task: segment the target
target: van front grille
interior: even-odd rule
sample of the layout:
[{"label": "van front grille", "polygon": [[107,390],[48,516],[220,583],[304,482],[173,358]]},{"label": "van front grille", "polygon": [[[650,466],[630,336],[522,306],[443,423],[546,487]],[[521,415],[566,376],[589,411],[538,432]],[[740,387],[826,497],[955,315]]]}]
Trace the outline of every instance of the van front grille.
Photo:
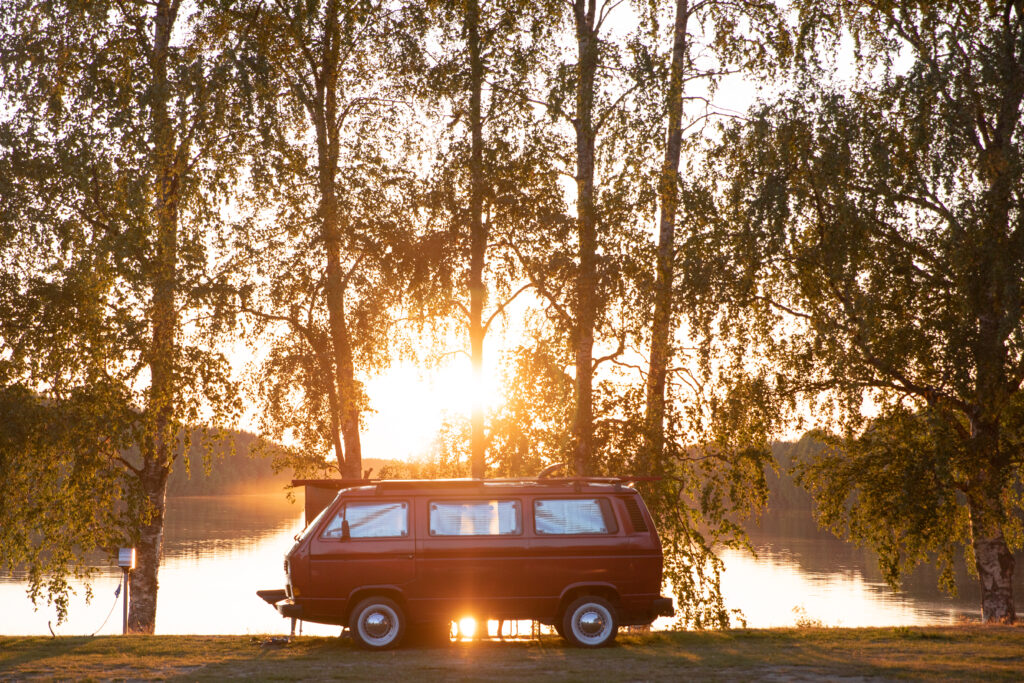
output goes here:
[{"label": "van front grille", "polygon": [[640,510],[639,505],[633,497],[625,499],[625,503],[631,524],[635,532],[648,532],[648,527]]}]

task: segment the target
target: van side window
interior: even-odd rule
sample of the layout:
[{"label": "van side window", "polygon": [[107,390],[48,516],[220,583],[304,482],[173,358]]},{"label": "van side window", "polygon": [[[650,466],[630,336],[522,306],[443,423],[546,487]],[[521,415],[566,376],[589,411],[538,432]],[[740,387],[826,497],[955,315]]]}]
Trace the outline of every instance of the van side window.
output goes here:
[{"label": "van side window", "polygon": [[431,502],[429,513],[429,532],[433,536],[517,535],[521,533],[521,512],[519,500],[491,500],[489,501]]},{"label": "van side window", "polygon": [[343,521],[348,521],[350,538],[374,538],[403,537],[408,535],[408,506],[406,502],[376,503],[349,502],[345,504],[323,532],[322,539],[338,539],[343,537]]},{"label": "van side window", "polygon": [[604,498],[587,499],[574,498],[562,499],[534,500],[534,520],[535,532],[540,535],[610,534],[616,533],[618,529],[609,502]]}]

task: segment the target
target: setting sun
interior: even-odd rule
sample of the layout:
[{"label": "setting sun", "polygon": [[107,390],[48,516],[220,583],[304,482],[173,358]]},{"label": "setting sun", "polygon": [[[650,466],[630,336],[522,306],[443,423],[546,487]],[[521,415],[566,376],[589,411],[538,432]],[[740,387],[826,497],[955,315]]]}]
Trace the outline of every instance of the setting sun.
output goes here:
[{"label": "setting sun", "polygon": [[[406,364],[396,365],[381,375],[368,381],[366,389],[370,399],[371,411],[365,417],[365,429],[362,435],[365,456],[401,460],[416,459],[427,455],[446,418],[468,419],[471,411],[475,384],[469,360],[460,355],[434,369],[424,369]],[[486,367],[478,386],[486,412],[500,405],[502,396],[495,372]]]},{"label": "setting sun", "polygon": [[458,637],[461,639],[472,639],[476,632],[477,624],[475,619],[471,617],[464,617],[458,621]]}]

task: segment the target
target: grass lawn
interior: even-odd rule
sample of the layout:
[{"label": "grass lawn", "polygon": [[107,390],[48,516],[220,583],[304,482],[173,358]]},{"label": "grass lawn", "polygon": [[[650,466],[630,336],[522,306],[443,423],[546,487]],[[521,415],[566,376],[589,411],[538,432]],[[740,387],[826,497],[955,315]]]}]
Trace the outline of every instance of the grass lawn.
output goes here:
[{"label": "grass lawn", "polygon": [[407,648],[389,652],[365,652],[338,638],[299,637],[285,644],[250,636],[113,636],[90,638],[0,637],[0,679],[158,679],[213,680],[233,677],[260,680],[367,680],[382,683],[397,683],[410,680],[505,680],[512,681],[563,680],[596,683],[606,681],[678,681],[687,679],[774,680],[999,679],[1024,679],[1024,628],[964,626],[945,628],[804,629],[741,630],[700,633],[687,632],[621,636],[614,647],[601,650],[578,650],[551,636],[532,641],[459,643],[435,647]]}]

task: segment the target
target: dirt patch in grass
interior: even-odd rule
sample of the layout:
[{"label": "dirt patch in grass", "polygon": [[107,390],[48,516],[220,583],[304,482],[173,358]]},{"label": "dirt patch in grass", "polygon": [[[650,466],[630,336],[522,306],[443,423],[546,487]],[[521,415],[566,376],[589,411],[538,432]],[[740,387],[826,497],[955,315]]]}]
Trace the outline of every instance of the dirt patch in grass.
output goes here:
[{"label": "dirt patch in grass", "polygon": [[342,639],[301,637],[283,644],[248,636],[143,636],[84,638],[0,638],[0,679],[193,680],[249,679],[270,680],[372,680],[389,683],[410,679],[430,681],[605,681],[677,681],[683,679],[797,681],[828,680],[859,681],[948,678],[962,680],[1019,679],[1024,668],[1024,628],[967,626],[951,628],[741,630],[703,633],[663,633],[622,636],[614,647],[595,651],[570,648],[554,636],[532,641],[457,643],[445,646],[408,648],[390,652],[365,652]]}]

